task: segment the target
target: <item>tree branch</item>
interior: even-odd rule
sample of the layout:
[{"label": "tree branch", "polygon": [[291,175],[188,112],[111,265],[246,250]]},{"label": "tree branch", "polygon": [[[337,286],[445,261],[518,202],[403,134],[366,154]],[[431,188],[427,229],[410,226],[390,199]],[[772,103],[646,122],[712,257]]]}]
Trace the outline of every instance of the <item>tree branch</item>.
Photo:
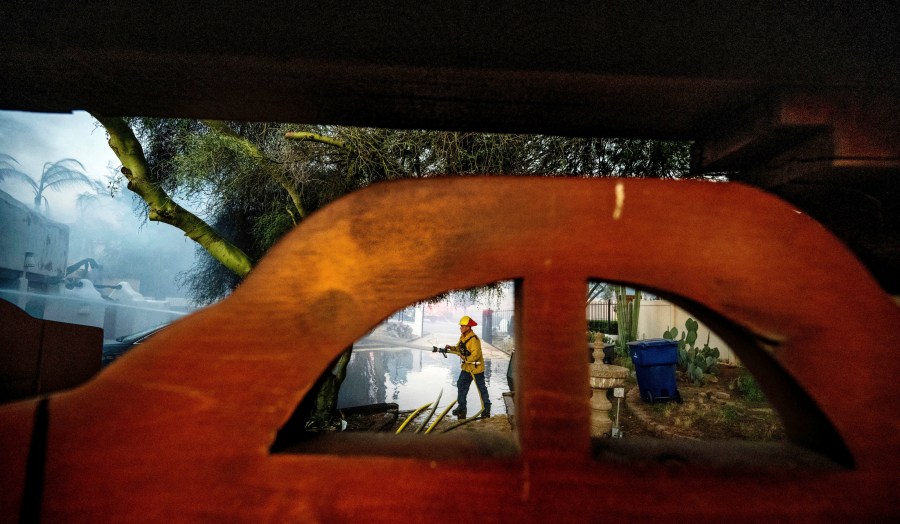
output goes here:
[{"label": "tree branch", "polygon": [[240,249],[222,237],[204,221],[172,200],[164,190],[149,180],[149,168],[141,145],[130,126],[122,118],[101,116],[91,113],[103,125],[109,136],[109,145],[122,164],[121,171],[128,181],[127,187],[141,197],[149,206],[148,218],[153,221],[165,222],[181,230],[190,238],[196,242],[227,268],[243,279],[252,268],[252,263],[247,255]]},{"label": "tree branch", "polygon": [[273,165],[276,164],[270,160],[258,147],[249,140],[239,135],[224,122],[215,120],[203,120],[204,123],[221,136],[226,139],[237,149],[242,151],[256,161],[259,166],[280,185],[283,187],[290,197],[300,217],[305,218],[306,212],[302,204],[299,192],[285,175]]},{"label": "tree branch", "polygon": [[335,138],[311,132],[304,132],[298,131],[296,132],[288,132],[283,136],[287,139],[302,141],[311,141],[323,143],[343,149],[348,152],[355,153],[355,150],[343,141]]}]

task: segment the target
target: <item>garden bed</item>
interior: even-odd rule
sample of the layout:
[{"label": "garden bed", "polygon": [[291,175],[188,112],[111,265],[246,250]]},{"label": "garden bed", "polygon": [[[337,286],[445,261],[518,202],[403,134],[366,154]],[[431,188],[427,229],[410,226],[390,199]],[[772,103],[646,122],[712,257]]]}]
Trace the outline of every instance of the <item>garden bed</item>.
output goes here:
[{"label": "garden bed", "polygon": [[744,368],[732,366],[719,366],[719,375],[706,377],[706,384],[698,386],[688,381],[679,373],[677,379],[678,388],[684,403],[671,402],[648,404],[642,401],[636,393],[636,384],[632,378],[626,388],[635,390],[629,394],[620,416],[620,424],[625,436],[655,436],[663,438],[683,438],[705,440],[782,441],[785,437],[784,428],[777,414],[754,387],[742,376],[749,375]]}]

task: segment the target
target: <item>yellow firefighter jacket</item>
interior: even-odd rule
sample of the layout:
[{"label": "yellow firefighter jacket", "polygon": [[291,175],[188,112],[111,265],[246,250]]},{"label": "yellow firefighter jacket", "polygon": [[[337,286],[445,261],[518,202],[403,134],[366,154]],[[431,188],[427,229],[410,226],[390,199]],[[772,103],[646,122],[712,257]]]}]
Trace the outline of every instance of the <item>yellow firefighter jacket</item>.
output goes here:
[{"label": "yellow firefighter jacket", "polygon": [[[480,340],[472,330],[464,335],[461,335],[455,352],[458,352],[462,360],[461,365],[461,370],[477,374],[483,373],[485,369],[484,362]],[[469,356],[463,356],[460,350],[464,346],[469,352]]]}]

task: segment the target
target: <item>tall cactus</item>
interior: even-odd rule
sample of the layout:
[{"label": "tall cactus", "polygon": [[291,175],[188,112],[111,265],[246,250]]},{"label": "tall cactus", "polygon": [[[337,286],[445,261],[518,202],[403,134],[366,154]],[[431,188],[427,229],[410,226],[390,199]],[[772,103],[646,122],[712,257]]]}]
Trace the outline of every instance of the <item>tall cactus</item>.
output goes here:
[{"label": "tall cactus", "polygon": [[630,320],[629,336],[630,340],[635,340],[639,337],[638,328],[638,324],[642,294],[639,289],[635,289],[635,293],[634,300],[628,305],[632,310]]},{"label": "tall cactus", "polygon": [[627,288],[624,286],[615,286],[617,322],[618,326],[618,339],[617,343],[620,353],[627,354],[627,342],[634,341],[637,337],[637,331],[640,309],[641,291],[636,289],[633,301],[627,300]]}]

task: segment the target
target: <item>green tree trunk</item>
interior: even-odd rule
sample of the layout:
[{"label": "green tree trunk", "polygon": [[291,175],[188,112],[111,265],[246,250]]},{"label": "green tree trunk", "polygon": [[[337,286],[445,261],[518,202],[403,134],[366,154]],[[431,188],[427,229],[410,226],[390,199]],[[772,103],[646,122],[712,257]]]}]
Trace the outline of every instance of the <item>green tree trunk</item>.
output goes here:
[{"label": "green tree trunk", "polygon": [[140,196],[149,207],[148,220],[167,223],[182,230],[187,236],[199,244],[217,260],[230,270],[242,278],[248,274],[252,267],[251,260],[241,249],[222,237],[204,221],[172,200],[166,192],[149,178],[149,168],[141,145],[131,128],[122,118],[112,118],[93,115],[105,128],[109,136],[109,145],[122,164],[121,172],[128,180],[128,188]]},{"label": "green tree trunk", "polygon": [[[112,118],[93,115],[105,128],[109,136],[109,145],[122,163],[121,171],[128,181],[128,188],[140,196],[149,207],[148,218],[175,226],[200,245],[224,266],[243,279],[253,267],[250,258],[240,249],[222,237],[204,221],[174,202],[164,190],[149,179],[149,168],[141,145],[130,126],[121,118]],[[353,347],[341,354],[330,373],[326,373],[313,392],[315,402],[308,420],[318,427],[327,427],[333,422],[340,387],[346,376],[346,370]],[[209,126],[234,141],[236,147],[265,167],[270,174],[278,171],[266,165],[266,160],[259,149],[247,140],[240,137],[221,122],[208,121]],[[288,191],[300,217],[305,216],[305,211],[300,204],[299,195],[283,177],[273,177]]]},{"label": "green tree trunk", "polygon": [[346,372],[352,352],[352,345],[340,355],[330,373],[326,373],[319,382],[315,391],[315,404],[309,418],[315,428],[329,427],[334,419],[336,410],[338,395],[341,385],[346,377]]}]

